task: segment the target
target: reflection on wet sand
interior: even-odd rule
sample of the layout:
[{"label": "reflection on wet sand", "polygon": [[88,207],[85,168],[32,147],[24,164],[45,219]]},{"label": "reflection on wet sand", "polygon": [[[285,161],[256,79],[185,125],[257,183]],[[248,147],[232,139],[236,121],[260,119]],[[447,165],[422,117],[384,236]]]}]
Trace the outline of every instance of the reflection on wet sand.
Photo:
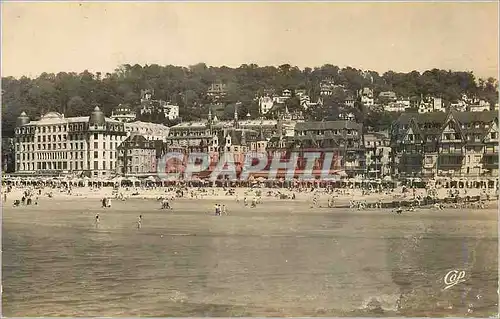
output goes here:
[{"label": "reflection on wet sand", "polygon": [[[494,227],[478,228],[469,220],[444,220],[422,219],[414,232],[401,233],[388,239],[388,264],[391,268],[393,282],[401,288],[400,312],[412,314],[424,308],[428,314],[445,314],[452,310],[463,315],[491,314],[498,306],[498,298],[496,293],[498,288],[498,243]],[[450,272],[456,270],[465,272],[464,280],[447,289],[444,277]],[[496,221],[491,221],[492,227]],[[459,237],[458,232],[464,234]]]}]

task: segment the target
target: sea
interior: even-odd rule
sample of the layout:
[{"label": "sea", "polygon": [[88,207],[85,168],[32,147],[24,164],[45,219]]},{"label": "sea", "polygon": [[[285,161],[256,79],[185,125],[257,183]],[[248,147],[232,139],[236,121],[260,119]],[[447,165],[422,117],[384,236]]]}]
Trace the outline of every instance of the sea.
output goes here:
[{"label": "sea", "polygon": [[[396,215],[389,210],[370,209],[362,211],[346,209],[310,208],[307,203],[290,200],[264,199],[264,203],[256,208],[245,207],[236,201],[178,200],[172,202],[173,210],[161,210],[158,200],[133,199],[113,202],[113,208],[101,208],[97,199],[44,199],[38,205],[13,208],[11,202],[4,203],[2,237],[2,313],[6,317],[45,316],[213,316],[371,316],[461,316],[482,317],[498,315],[498,215],[495,208],[479,210],[437,210],[425,209]],[[214,216],[213,207],[215,203],[227,204],[229,216]],[[453,273],[464,275],[455,283]],[[136,223],[142,214],[141,228]],[[100,222],[96,224],[95,217],[98,213]]]}]

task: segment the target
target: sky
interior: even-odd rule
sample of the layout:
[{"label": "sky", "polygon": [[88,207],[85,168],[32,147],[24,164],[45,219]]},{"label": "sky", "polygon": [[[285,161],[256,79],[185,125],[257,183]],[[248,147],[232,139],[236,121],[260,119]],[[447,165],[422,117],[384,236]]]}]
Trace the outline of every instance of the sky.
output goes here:
[{"label": "sky", "polygon": [[202,62],[208,65],[237,67],[242,64],[279,65],[287,63],[301,68],[319,66],[328,63],[342,67],[349,66],[365,70],[407,72],[414,70],[421,71],[436,68],[474,72],[479,77],[498,77],[498,2],[384,3],[366,3],[242,2],[187,3],[161,2],[71,2],[2,2],[2,63],[1,70],[2,76],[37,76],[43,72],[51,73],[88,70],[92,72],[111,72],[122,64],[170,64],[187,66]]}]

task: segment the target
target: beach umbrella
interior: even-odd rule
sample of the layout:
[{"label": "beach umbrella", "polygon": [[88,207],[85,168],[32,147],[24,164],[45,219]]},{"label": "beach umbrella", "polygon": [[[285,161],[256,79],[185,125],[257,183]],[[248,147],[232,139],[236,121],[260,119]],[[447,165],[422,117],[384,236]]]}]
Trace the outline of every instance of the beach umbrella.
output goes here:
[{"label": "beach umbrella", "polygon": [[115,177],[110,180],[115,183],[122,183],[120,182],[124,179],[122,177],[118,176]]},{"label": "beach umbrella", "polygon": [[146,178],[146,180],[152,182],[156,182],[156,181],[155,177],[151,176],[150,176]]},{"label": "beach umbrella", "polygon": [[129,177],[125,179],[124,180],[134,184],[137,182],[139,182],[139,180],[135,177]]}]

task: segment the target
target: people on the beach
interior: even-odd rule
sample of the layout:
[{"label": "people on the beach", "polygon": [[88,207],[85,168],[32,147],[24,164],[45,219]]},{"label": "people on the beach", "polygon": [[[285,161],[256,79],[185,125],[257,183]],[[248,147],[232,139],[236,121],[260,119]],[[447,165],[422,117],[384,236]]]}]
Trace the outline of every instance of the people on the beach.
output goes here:
[{"label": "people on the beach", "polygon": [[98,228],[100,221],[99,214],[97,213],[95,217],[95,227]]},{"label": "people on the beach", "polygon": [[162,209],[171,209],[171,207],[168,200],[167,199],[163,199],[162,202]]},{"label": "people on the beach", "polygon": [[137,227],[139,230],[142,226],[142,215],[139,215],[137,223]]}]

